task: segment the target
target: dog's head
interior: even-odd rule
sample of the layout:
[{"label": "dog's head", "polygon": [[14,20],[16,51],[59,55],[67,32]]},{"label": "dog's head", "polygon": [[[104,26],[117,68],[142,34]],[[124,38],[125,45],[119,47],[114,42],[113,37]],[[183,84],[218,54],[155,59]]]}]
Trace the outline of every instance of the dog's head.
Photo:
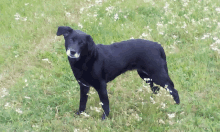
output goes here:
[{"label": "dog's head", "polygon": [[57,36],[63,35],[65,40],[65,44],[66,52],[69,57],[73,59],[80,60],[78,59],[82,56],[88,55],[91,52],[95,45],[95,44],[90,35],[88,35],[85,33],[79,30],[73,30],[72,28],[65,26],[59,26],[57,32]]}]

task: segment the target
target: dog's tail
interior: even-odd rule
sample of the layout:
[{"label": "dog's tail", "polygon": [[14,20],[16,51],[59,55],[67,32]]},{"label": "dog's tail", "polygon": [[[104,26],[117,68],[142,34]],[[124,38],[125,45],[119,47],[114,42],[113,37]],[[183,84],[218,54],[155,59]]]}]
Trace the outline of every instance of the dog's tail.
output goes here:
[{"label": "dog's tail", "polygon": [[161,57],[165,62],[165,66],[164,66],[166,71],[167,71],[168,74],[168,70],[166,60],[166,55],[164,50],[162,46],[161,47],[160,49]]},{"label": "dog's tail", "polygon": [[160,50],[161,56],[165,61],[166,59],[166,57],[165,52],[162,46],[161,46]]}]

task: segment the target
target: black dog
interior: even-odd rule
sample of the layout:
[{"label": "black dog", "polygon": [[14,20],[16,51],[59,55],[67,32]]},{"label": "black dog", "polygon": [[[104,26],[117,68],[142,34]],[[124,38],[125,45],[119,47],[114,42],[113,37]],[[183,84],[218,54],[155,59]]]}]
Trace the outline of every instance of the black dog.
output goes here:
[{"label": "black dog", "polygon": [[63,35],[65,40],[65,46],[68,57],[69,62],[75,77],[78,82],[80,86],[80,97],[79,114],[85,110],[88,96],[87,94],[89,91],[91,85],[97,90],[100,100],[103,104],[102,106],[104,111],[102,119],[105,119],[109,114],[109,101],[106,87],[108,82],[112,80],[119,75],[129,70],[137,69],[138,73],[142,79],[151,78],[146,81],[153,89],[153,82],[163,87],[167,86],[176,103],[179,104],[180,102],[178,93],[176,89],[174,89],[174,85],[169,76],[167,66],[165,53],[161,45],[155,42],[139,39],[134,39],[120,42],[109,45],[104,45],[100,44],[96,45],[90,35],[78,30],[74,30],[70,27],[60,26],[58,29],[57,34],[58,36]]}]

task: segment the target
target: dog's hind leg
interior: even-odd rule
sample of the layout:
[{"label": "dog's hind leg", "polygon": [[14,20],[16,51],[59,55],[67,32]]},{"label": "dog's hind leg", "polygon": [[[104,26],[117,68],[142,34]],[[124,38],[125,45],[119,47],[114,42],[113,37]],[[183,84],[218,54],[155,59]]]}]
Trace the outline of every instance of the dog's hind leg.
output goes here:
[{"label": "dog's hind leg", "polygon": [[171,95],[172,95],[174,100],[175,100],[176,104],[179,104],[180,103],[178,91],[174,88],[174,85],[167,72],[163,69],[164,70],[156,71],[150,76],[152,79],[152,81],[156,83],[156,84],[161,86],[164,87],[166,86],[167,90],[168,88]]},{"label": "dog's hind leg", "polygon": [[82,85],[84,84],[79,83],[80,87],[80,100],[79,111],[77,112],[78,116],[81,112],[85,111],[86,107],[86,105],[88,97],[87,93],[89,92],[90,87],[86,86]]},{"label": "dog's hind leg", "polygon": [[141,78],[146,81],[146,83],[150,84],[151,90],[152,90],[154,94],[158,94],[156,93],[161,89],[159,87],[155,86],[153,86],[153,82],[149,75],[148,74],[148,73],[142,70],[137,70],[138,73]]}]

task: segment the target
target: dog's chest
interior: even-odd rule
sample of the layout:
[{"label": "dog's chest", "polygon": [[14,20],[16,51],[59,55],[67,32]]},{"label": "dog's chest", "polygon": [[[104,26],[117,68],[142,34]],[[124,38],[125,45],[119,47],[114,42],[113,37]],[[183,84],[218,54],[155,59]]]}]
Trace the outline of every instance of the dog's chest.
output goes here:
[{"label": "dog's chest", "polygon": [[78,69],[74,68],[73,71],[75,77],[78,82],[85,86],[93,86],[95,82],[95,80],[93,76],[92,77],[93,73],[92,72],[81,70],[83,69]]}]

